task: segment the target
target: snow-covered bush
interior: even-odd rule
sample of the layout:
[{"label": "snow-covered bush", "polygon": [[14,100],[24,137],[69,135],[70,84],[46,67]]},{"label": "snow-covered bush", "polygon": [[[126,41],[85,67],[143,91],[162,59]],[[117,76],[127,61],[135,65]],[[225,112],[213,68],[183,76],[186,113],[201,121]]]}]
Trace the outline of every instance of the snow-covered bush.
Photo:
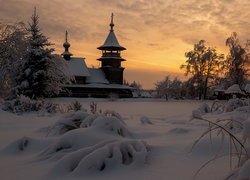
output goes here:
[{"label": "snow-covered bush", "polygon": [[114,133],[115,134],[124,137],[131,137],[132,135],[130,131],[127,128],[126,124],[121,120],[115,117],[106,117],[100,116],[94,120],[92,124],[92,126],[105,130],[107,130]]},{"label": "snow-covered bush", "polygon": [[200,111],[202,111],[200,112],[204,114],[212,112],[211,111],[211,109],[207,103],[202,103],[199,108]]},{"label": "snow-covered bush", "polygon": [[81,125],[83,120],[91,114],[81,111],[77,111],[79,112],[70,113],[66,115],[61,119],[56,122],[51,128],[49,134],[56,135],[60,135],[65,133],[74,129],[80,128],[80,124]]},{"label": "snow-covered bush", "polygon": [[53,166],[48,174],[48,179],[59,179],[65,176],[80,176],[85,179],[85,175],[89,175],[93,176],[100,173],[104,173],[111,170],[114,171],[118,169],[132,167],[130,168],[142,167],[146,164],[149,149],[146,142],[134,138],[128,128],[122,120],[122,117],[113,111],[108,111],[104,114],[94,114],[78,111],[67,115],[53,126],[56,131],[58,136],[42,138],[34,138],[24,137],[17,140],[2,149],[0,154],[9,155],[35,154],[32,157],[33,162],[40,162],[42,161],[53,162]]},{"label": "snow-covered bush", "polygon": [[[250,109],[243,100],[236,99],[232,99],[227,102],[225,112],[219,114],[212,114],[214,115],[218,115],[219,118],[213,118],[213,116],[203,116],[202,112],[198,109],[193,111],[193,118],[198,119],[204,122],[208,123],[208,128],[194,143],[192,148],[194,148],[207,134],[212,142],[213,136],[214,138],[213,134],[216,134],[216,137],[220,136],[221,138],[222,145],[226,140],[225,136],[229,137],[229,141],[230,145],[226,149],[229,153],[231,168],[233,163],[236,168],[226,179],[234,180],[235,179],[249,179],[250,177],[249,168],[250,148],[249,144],[250,140],[250,130],[249,111]],[[205,163],[198,171],[196,174],[197,175],[208,163]],[[215,157],[220,157],[217,153]],[[213,119],[206,118],[204,117],[210,117]]]},{"label": "snow-covered bush", "polygon": [[198,109],[193,110],[192,113],[191,119],[202,119],[202,116],[207,113],[210,113],[211,111],[211,109],[208,104],[204,103],[202,103],[198,108]]},{"label": "snow-covered bush", "polygon": [[148,150],[145,143],[141,141],[135,140],[117,140],[115,141],[109,141],[101,142],[93,146],[87,148],[83,148],[77,151],[68,154],[59,160],[51,171],[50,173],[55,176],[61,176],[65,174],[80,175],[80,176],[92,173],[93,174],[103,171],[120,168],[124,166],[141,166],[145,164]]},{"label": "snow-covered bush", "polygon": [[78,101],[76,101],[72,103],[72,108],[74,111],[78,111],[82,110],[82,106],[80,102]]},{"label": "snow-covered bush", "polygon": [[97,113],[97,103],[93,102],[91,102],[90,105],[90,112],[93,114]]},{"label": "snow-covered bush", "polygon": [[126,124],[123,120],[122,116],[120,114],[113,110],[107,110],[102,113],[102,114],[108,117],[115,117],[119,119],[123,124]]},{"label": "snow-covered bush", "polygon": [[38,111],[42,109],[44,102],[45,101],[37,100],[33,100],[28,97],[27,97],[23,95],[19,95],[21,96],[17,96],[17,98],[12,100],[8,100],[4,101],[2,109],[6,111],[9,111],[15,113],[21,113],[25,112]]},{"label": "snow-covered bush", "polygon": [[106,113],[102,114],[90,114],[83,111],[79,111],[72,113],[68,114],[61,119],[56,122],[50,129],[50,130],[49,134],[56,135],[60,135],[72,130],[76,129],[81,128],[95,127],[99,129],[111,131],[120,136],[128,137],[132,136],[132,135],[127,128],[125,123],[120,115],[114,111],[107,111]]},{"label": "snow-covered bush", "polygon": [[211,106],[211,112],[215,112],[220,113],[224,112],[225,106],[223,103],[217,100],[215,100]]},{"label": "snow-covered bush", "polygon": [[236,98],[234,99],[229,99],[229,100],[225,106],[225,111],[227,112],[231,112],[236,109],[240,107],[247,106],[248,104],[243,100]]}]

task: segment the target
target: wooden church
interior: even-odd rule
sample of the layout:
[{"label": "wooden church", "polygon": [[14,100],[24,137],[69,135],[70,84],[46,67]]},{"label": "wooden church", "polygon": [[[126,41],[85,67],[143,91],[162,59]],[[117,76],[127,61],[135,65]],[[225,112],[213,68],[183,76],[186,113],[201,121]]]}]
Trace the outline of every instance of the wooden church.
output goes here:
[{"label": "wooden church", "polygon": [[127,49],[120,45],[118,41],[114,32],[113,12],[111,16],[110,30],[108,35],[103,45],[97,48],[102,51],[102,56],[96,60],[101,62],[101,68],[88,68],[85,62],[85,58],[73,57],[73,54],[69,52],[70,44],[68,41],[68,34],[66,30],[66,37],[64,45],[65,50],[62,54],[63,57],[67,62],[70,74],[74,76],[75,80],[72,84],[68,84],[64,86],[64,91],[59,96],[84,97],[114,97],[127,98],[132,97],[132,88],[123,84],[123,77],[124,67],[122,67],[122,62],[126,60],[121,57],[121,52]]}]

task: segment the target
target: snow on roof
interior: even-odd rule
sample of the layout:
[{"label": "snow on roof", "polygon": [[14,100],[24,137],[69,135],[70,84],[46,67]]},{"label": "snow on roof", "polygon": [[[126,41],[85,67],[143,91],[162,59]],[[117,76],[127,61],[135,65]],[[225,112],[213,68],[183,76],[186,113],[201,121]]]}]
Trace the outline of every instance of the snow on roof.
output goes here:
[{"label": "snow on roof", "polygon": [[125,50],[125,48],[120,45],[118,41],[114,32],[115,31],[110,31],[108,36],[105,41],[103,45],[98,48],[98,49],[107,48],[115,48],[123,50]]},{"label": "snow on roof", "polygon": [[214,91],[219,92],[224,92],[225,90],[223,86],[219,85],[220,86],[216,86],[214,90]]},{"label": "snow on roof", "polygon": [[110,89],[132,89],[130,90],[135,89],[129,86],[117,84],[105,84],[93,83],[91,84],[74,84],[64,85],[64,87],[75,87],[90,88],[95,88]]},{"label": "snow on roof", "polygon": [[72,75],[77,76],[85,76],[85,77],[90,75],[89,71],[86,65],[85,60],[84,58],[80,58],[72,57],[71,59],[67,61],[69,68],[70,71]]},{"label": "snow on roof", "polygon": [[250,93],[250,84],[246,84],[245,88],[243,89],[248,93]]},{"label": "snow on roof", "polygon": [[109,82],[106,78],[104,72],[100,69],[92,68],[88,68],[88,70],[90,74],[91,75],[86,78],[86,83],[96,83],[105,84],[109,84]]},{"label": "snow on roof", "polygon": [[227,94],[231,94],[235,93],[244,94],[241,90],[238,84],[235,84],[231,86],[224,92]]}]

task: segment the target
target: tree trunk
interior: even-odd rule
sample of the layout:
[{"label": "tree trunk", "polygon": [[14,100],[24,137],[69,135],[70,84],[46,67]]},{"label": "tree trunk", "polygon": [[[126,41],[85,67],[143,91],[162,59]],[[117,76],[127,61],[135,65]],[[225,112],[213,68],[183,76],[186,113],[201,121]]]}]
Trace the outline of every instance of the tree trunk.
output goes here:
[{"label": "tree trunk", "polygon": [[207,89],[208,80],[208,76],[207,75],[204,85],[204,92],[203,96],[204,94],[203,99],[205,100],[206,99]]}]

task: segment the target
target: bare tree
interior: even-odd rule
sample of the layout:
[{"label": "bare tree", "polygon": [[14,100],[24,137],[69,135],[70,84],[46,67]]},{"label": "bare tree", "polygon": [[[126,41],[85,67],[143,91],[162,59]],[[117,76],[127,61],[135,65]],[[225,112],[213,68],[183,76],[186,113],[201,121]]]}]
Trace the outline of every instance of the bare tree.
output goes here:
[{"label": "bare tree", "polygon": [[0,23],[0,94],[2,97],[5,96],[10,93],[10,89],[15,85],[15,78],[17,75],[21,65],[24,58],[25,53],[27,49],[27,31],[26,31],[24,23],[19,22],[21,23],[11,24],[6,24]]},{"label": "bare tree", "polygon": [[240,44],[238,36],[236,32],[233,32],[231,36],[226,40],[226,44],[229,48],[229,53],[226,58],[225,65],[224,63],[224,68],[227,69],[226,77],[233,83],[231,84],[239,84],[240,86],[244,85],[244,81],[247,79],[248,75],[249,67],[250,63],[249,58],[249,51],[248,53],[249,45],[250,45],[249,40],[246,44],[246,47],[242,47]]},{"label": "bare tree", "polygon": [[215,48],[211,47],[207,47],[205,46],[205,42],[204,40],[200,40],[197,44],[194,45],[194,49],[190,51],[185,53],[185,57],[187,58],[185,64],[181,65],[180,67],[181,69],[185,69],[185,75],[187,75],[191,74],[193,80],[197,85],[199,93],[199,99],[201,99],[203,94],[203,96],[204,100],[206,98],[207,90],[209,84],[211,80],[215,79],[218,75],[224,61],[224,55],[222,54],[218,54]]}]

